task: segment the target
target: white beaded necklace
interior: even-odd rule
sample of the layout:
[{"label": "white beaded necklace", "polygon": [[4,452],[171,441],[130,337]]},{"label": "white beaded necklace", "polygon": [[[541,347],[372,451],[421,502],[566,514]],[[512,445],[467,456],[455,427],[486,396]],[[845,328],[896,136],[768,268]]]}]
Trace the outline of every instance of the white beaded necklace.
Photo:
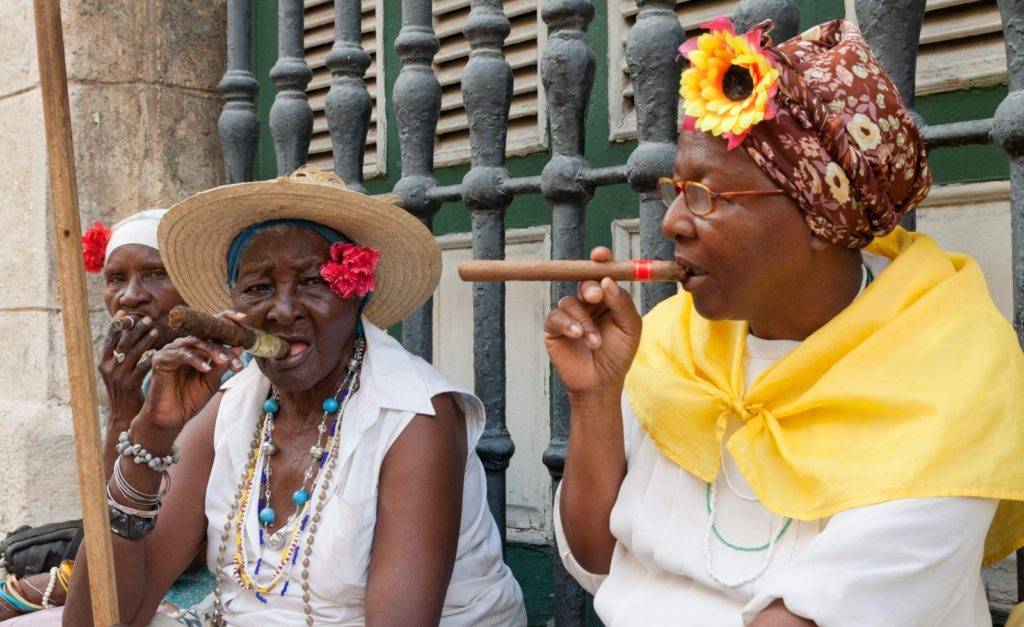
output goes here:
[{"label": "white beaded necklace", "polygon": [[[752,575],[736,581],[727,581],[715,572],[712,565],[711,548],[711,538],[715,531],[716,500],[717,494],[716,483],[713,481],[708,484],[708,520],[705,531],[703,545],[705,557],[705,567],[708,574],[715,582],[727,588],[735,588],[755,581],[765,573],[771,561],[778,543],[786,529],[792,524],[792,519],[788,519],[772,514],[769,539],[764,557],[759,567]],[[720,443],[721,472],[730,491],[739,498],[748,502],[759,502],[759,498],[755,495],[746,495],[739,492],[733,484],[727,470],[725,462],[724,438]],[[859,297],[873,280],[873,275],[866,265],[861,263],[862,281],[854,300]],[[777,531],[779,524],[785,519],[784,526],[781,531]]]}]

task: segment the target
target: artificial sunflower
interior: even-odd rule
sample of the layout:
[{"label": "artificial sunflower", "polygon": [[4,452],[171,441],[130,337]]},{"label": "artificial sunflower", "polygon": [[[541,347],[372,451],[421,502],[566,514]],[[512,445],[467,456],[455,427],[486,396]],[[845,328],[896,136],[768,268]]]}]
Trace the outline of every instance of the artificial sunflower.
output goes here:
[{"label": "artificial sunflower", "polygon": [[685,101],[683,130],[710,132],[716,136],[724,135],[728,140],[728,149],[733,149],[741,143],[753,125],[775,116],[774,96],[778,88],[779,72],[761,45],[762,32],[759,28],[738,36],[728,18],[721,17],[700,26],[707,32],[684,43],[678,51],[690,61],[690,67],[681,74],[680,95]]}]

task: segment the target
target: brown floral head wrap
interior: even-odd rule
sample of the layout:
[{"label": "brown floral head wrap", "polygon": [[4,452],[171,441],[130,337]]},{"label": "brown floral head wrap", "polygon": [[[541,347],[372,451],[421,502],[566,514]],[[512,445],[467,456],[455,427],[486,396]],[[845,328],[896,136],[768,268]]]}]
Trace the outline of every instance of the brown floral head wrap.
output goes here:
[{"label": "brown floral head wrap", "polygon": [[[777,87],[763,117],[742,128],[727,117],[722,123],[733,123],[730,146],[738,139],[760,168],[797,202],[814,234],[826,241],[851,248],[865,247],[875,237],[892,232],[902,216],[927,196],[932,181],[921,134],[908,114],[890,77],[883,71],[856,26],[843,20],[835,20],[818,26],[775,47],[767,40],[731,56],[717,54],[728,67],[749,66],[756,88],[760,76],[745,60],[762,52],[778,72]],[[681,93],[687,101],[685,130],[710,130],[719,135],[724,127],[708,124],[700,114],[705,108],[690,103],[703,97],[696,94],[715,95],[712,91],[693,92],[694,84],[704,90],[715,73],[708,70],[700,83],[684,75]],[[681,49],[695,67],[701,62],[714,66],[702,57],[695,63],[692,51],[707,48],[712,55],[718,51],[689,42]],[[724,77],[720,72],[717,95],[729,94],[730,86],[721,84]],[[737,98],[725,95],[731,102],[739,104]],[[728,23],[717,20],[710,25]]]}]

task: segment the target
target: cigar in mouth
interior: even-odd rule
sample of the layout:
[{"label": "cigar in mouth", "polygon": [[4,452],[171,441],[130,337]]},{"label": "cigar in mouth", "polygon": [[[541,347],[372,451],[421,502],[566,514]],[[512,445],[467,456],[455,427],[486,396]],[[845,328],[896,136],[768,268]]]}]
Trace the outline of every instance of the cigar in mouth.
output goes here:
[{"label": "cigar in mouth", "polygon": [[180,304],[169,312],[168,320],[171,328],[183,335],[189,335],[231,346],[240,346],[255,356],[276,359],[283,358],[290,353],[290,345],[285,340],[251,327],[234,323]]},{"label": "cigar in mouth", "polygon": [[111,333],[119,333],[123,331],[132,329],[137,321],[134,316],[129,314],[121,318],[116,318],[111,321],[110,326]]},{"label": "cigar in mouth", "polygon": [[459,263],[458,272],[462,281],[489,282],[526,281],[569,281],[600,280],[607,277],[619,282],[640,281],[666,281],[677,282],[684,279],[686,273],[675,261],[653,260],[624,260],[602,262],[583,260],[471,260]]}]

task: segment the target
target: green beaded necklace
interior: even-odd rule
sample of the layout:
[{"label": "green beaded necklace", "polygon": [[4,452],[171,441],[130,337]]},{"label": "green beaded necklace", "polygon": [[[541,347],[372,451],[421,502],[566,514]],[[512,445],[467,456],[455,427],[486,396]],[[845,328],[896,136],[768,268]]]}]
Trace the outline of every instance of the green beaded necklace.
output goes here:
[{"label": "green beaded necklace", "polygon": [[[711,524],[711,529],[715,537],[724,545],[732,549],[743,552],[759,552],[767,550],[773,542],[777,543],[786,532],[794,520],[791,518],[787,518],[785,523],[776,536],[774,540],[759,546],[750,547],[734,544],[727,540],[722,536],[713,522]],[[712,512],[711,503],[711,483],[706,484],[706,504],[707,512],[710,516]]]}]

